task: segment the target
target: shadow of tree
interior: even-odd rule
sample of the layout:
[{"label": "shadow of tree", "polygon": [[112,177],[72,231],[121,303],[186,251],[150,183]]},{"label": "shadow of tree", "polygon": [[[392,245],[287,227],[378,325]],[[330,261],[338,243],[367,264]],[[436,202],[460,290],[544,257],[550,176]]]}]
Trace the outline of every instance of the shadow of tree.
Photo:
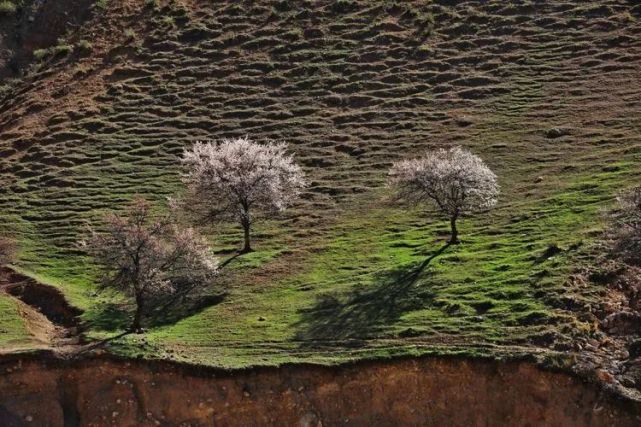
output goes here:
[{"label": "shadow of tree", "polygon": [[72,358],[77,358],[91,351],[104,346],[123,337],[132,333],[131,331],[126,331],[111,337],[101,340],[93,342],[83,346],[73,354],[72,353]]},{"label": "shadow of tree", "polygon": [[238,252],[233,255],[229,257],[225,260],[219,265],[219,268],[222,269],[225,267],[237,258],[244,254]]},{"label": "shadow of tree", "polygon": [[303,342],[302,346],[313,346],[324,341],[352,341],[353,344],[376,335],[376,333],[398,320],[405,313],[423,308],[433,302],[434,292],[413,286],[431,261],[445,251],[450,245],[446,244],[419,265],[384,272],[377,277],[373,285],[354,289],[345,296],[324,294],[318,297],[316,304],[312,307],[301,311],[302,319],[297,324],[298,331],[294,337]]},{"label": "shadow of tree", "polygon": [[[153,308],[147,311],[143,320],[143,327],[155,327],[173,324],[184,318],[197,314],[210,307],[221,303],[226,297],[226,293],[201,293],[186,295],[176,299],[168,300],[156,300],[153,304]],[[109,303],[101,306],[86,316],[85,320],[93,329],[111,332],[128,329],[133,319],[134,308],[133,304],[119,304]]]},{"label": "shadow of tree", "polygon": [[102,304],[84,315],[84,320],[92,329],[111,332],[122,330],[128,328],[131,322],[132,312],[129,307],[122,304],[106,303],[107,304]]},{"label": "shadow of tree", "polygon": [[195,315],[210,307],[217,305],[223,302],[227,293],[217,293],[215,294],[192,294],[184,298],[168,301],[167,303],[157,305],[154,310],[147,314],[145,324],[152,327],[168,325],[173,324],[184,318]]}]

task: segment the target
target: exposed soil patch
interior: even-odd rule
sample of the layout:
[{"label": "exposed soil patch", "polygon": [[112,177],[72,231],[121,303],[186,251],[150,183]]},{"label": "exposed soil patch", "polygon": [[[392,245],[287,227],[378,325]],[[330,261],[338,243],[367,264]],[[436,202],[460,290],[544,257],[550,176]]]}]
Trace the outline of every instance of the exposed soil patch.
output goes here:
[{"label": "exposed soil patch", "polygon": [[42,284],[31,278],[7,268],[1,268],[0,273],[0,292],[4,292],[18,299],[22,303],[18,306],[30,330],[40,341],[48,341],[53,347],[75,344],[79,341],[79,316],[82,311],[70,305],[60,291],[54,287]]},{"label": "exposed soil patch", "polygon": [[162,363],[87,359],[75,363],[21,359],[7,360],[0,367],[4,373],[0,378],[0,424],[7,426],[23,424],[57,426],[85,425],[152,426],[156,425],[223,426],[331,426],[340,425],[363,426],[430,425],[591,426],[639,426],[640,407],[638,402],[618,400],[601,391],[598,386],[564,374],[544,371],[530,363],[436,358],[361,363],[337,367],[293,366],[247,370],[232,372]]},{"label": "exposed soil patch", "polygon": [[69,305],[64,296],[59,290],[53,287],[39,283],[33,279],[10,270],[4,270],[3,273],[6,274],[8,284],[4,285],[4,290],[9,294],[19,299],[25,303],[35,308],[47,317],[52,323],[66,327],[74,327],[78,326],[78,317],[83,311]]}]

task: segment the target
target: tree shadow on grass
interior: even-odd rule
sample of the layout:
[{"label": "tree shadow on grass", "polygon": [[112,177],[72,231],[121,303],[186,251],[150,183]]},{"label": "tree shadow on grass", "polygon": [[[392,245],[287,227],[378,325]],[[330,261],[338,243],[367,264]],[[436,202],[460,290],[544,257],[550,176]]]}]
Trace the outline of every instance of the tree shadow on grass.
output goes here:
[{"label": "tree shadow on grass", "polygon": [[73,354],[72,353],[72,358],[76,358],[81,356],[93,350],[97,349],[106,345],[113,341],[115,341],[123,337],[132,333],[131,331],[124,331],[114,336],[101,340],[90,343],[81,347]]},{"label": "tree shadow on grass", "polygon": [[345,295],[321,295],[314,306],[301,311],[302,319],[297,325],[298,331],[295,338],[303,342],[302,346],[314,346],[343,341],[357,346],[360,341],[373,337],[384,328],[394,323],[404,314],[430,305],[434,297],[434,292],[413,286],[431,261],[444,252],[450,245],[446,244],[417,266],[401,268],[385,272],[377,277],[373,285],[355,288]]},{"label": "tree shadow on grass", "polygon": [[112,332],[129,328],[131,321],[132,314],[130,312],[129,307],[122,304],[110,303],[102,304],[95,309],[88,312],[84,319],[87,325],[92,329],[103,331]]},{"label": "tree shadow on grass", "polygon": [[233,254],[233,255],[229,257],[220,264],[219,267],[221,269],[225,268],[225,267],[237,258],[243,255],[241,252],[237,252]]},{"label": "tree shadow on grass", "polygon": [[190,295],[185,298],[181,298],[163,303],[158,304],[155,309],[148,313],[144,322],[145,326],[153,327],[169,325],[173,324],[183,319],[197,314],[208,308],[222,303],[227,295],[226,293],[215,293],[217,294],[195,295]]},{"label": "tree shadow on grass", "polygon": [[[156,301],[153,308],[146,313],[142,323],[144,328],[161,326],[173,324],[184,318],[197,314],[208,308],[221,303],[226,297],[226,293],[216,293],[212,294],[192,294],[173,300]],[[134,304],[120,304],[111,303],[102,305],[91,313],[84,321],[93,329],[111,332],[127,330],[132,323],[134,312]]]}]

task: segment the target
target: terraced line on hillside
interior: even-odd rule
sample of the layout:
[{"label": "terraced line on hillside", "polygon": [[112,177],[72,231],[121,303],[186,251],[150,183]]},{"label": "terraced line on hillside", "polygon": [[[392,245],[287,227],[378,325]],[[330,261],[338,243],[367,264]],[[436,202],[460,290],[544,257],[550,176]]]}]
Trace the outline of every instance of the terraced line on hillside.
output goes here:
[{"label": "terraced line on hillside", "polygon": [[[456,6],[432,6],[438,29],[425,41],[432,53],[422,58],[415,36],[415,22],[404,17],[407,11],[387,12],[382,6],[358,7],[351,13],[335,13],[328,4],[324,14],[305,15],[295,8],[273,17],[267,4],[255,7],[246,15],[235,5],[204,9],[189,21],[180,8],[175,13],[176,28],[164,27],[159,15],[143,14],[148,20],[135,54],[133,46],[115,50],[105,94],[96,86],[91,107],[74,104],[88,99],[79,93],[68,111],[57,103],[45,131],[33,136],[7,122],[2,133],[7,147],[14,146],[13,162],[3,174],[15,196],[6,201],[21,207],[23,218],[37,226],[45,241],[68,247],[75,238],[75,232],[84,212],[107,207],[134,191],[157,196],[173,190],[177,172],[172,162],[185,145],[197,139],[244,134],[291,142],[313,176],[310,204],[321,210],[380,183],[384,169],[392,159],[427,142],[463,142],[474,147],[497,165],[513,164],[519,147],[500,148],[498,132],[517,133],[522,140],[513,142],[527,148],[529,160],[541,161],[548,169],[562,150],[568,156],[582,150],[607,130],[584,127],[590,122],[570,119],[606,105],[616,115],[640,107],[629,94],[638,78],[638,41],[631,37],[637,27],[619,19],[630,7],[615,1],[594,11],[596,15],[610,9],[608,16],[592,20],[589,9],[566,3],[535,8],[466,2]],[[13,116],[30,117],[24,96],[40,92],[36,86],[22,96],[10,97]],[[545,141],[542,133],[553,126],[570,126],[574,132],[564,140]],[[583,27],[573,33],[544,36],[539,33],[564,28],[579,20]],[[582,89],[567,98],[568,82]],[[536,121],[538,127],[522,131],[523,124]],[[599,84],[599,77],[613,76],[609,84]],[[65,85],[45,78],[36,79],[57,86]],[[489,134],[493,136],[490,146],[483,145]],[[519,109],[519,100],[527,104],[527,110]],[[302,30],[307,23],[317,30]],[[623,28],[630,36],[617,35]]]},{"label": "terraced line on hillside", "polygon": [[[137,336],[123,342],[124,352],[152,354],[159,348],[220,347],[220,355],[202,355],[201,362],[245,364],[262,351],[268,360],[286,360],[298,351],[309,355],[321,353],[298,349],[294,326],[306,311],[318,306],[315,297],[335,290],[340,305],[346,295],[371,288],[374,273],[409,265],[423,257],[443,229],[442,223],[403,213],[381,202],[386,169],[394,159],[413,155],[430,145],[464,144],[487,160],[500,177],[503,193],[498,211],[488,218],[468,222],[471,244],[444,258],[438,272],[444,283],[423,283],[436,289],[439,307],[428,305],[433,296],[412,295],[418,302],[384,328],[367,332],[384,341],[400,334],[451,334],[458,328],[466,336],[507,345],[537,339],[550,346],[548,333],[562,336],[558,345],[567,345],[573,331],[557,331],[576,320],[562,310],[565,297],[592,302],[602,288],[567,289],[564,282],[573,264],[590,263],[589,250],[535,267],[544,277],[529,276],[525,260],[542,255],[547,246],[557,242],[565,251],[582,239],[593,240],[600,230],[598,207],[606,207],[615,189],[638,179],[641,65],[640,8],[624,1],[585,2],[572,0],[539,4],[502,2],[384,2],[355,1],[339,11],[333,2],[246,2],[195,2],[200,8],[166,7],[154,12],[131,0],[124,9],[107,10],[77,36],[78,40],[97,30],[95,53],[87,59],[70,58],[51,61],[0,104],[2,204],[6,223],[21,230],[26,249],[22,265],[58,283],[74,304],[89,309],[85,316],[98,338],[115,331],[118,319],[104,325],[105,312],[94,307],[93,273],[74,250],[84,223],[139,192],[157,200],[179,188],[176,157],[194,140],[243,135],[289,141],[313,182],[302,203],[284,219],[273,219],[257,229],[259,253],[240,261],[253,267],[245,274],[239,268],[230,300],[149,334],[148,350],[139,350]],[[212,229],[217,250],[229,253],[238,242],[235,228]],[[128,24],[137,35],[132,41],[106,36],[123,32]],[[375,227],[365,228],[359,221],[374,211],[378,217]],[[518,277],[493,260],[494,252],[504,263],[518,265]],[[499,324],[511,333],[503,339],[495,331]],[[339,353],[351,343],[340,340],[334,351]],[[390,259],[374,255],[381,246]],[[480,282],[484,285],[477,293],[471,284]],[[245,344],[251,351],[233,352]],[[274,343],[274,355],[264,348]],[[576,321],[579,330],[589,322]],[[517,302],[521,309],[508,314]],[[562,224],[562,233],[550,225]],[[504,322],[517,322],[512,330]]]}]

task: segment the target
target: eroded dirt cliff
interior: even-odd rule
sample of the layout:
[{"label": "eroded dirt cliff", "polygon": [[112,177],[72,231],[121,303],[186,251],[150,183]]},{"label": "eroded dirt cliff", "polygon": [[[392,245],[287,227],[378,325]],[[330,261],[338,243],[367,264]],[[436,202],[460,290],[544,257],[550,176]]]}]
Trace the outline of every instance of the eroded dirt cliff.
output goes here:
[{"label": "eroded dirt cliff", "polygon": [[385,362],[370,362],[338,367],[296,366],[229,372],[157,363],[92,359],[74,362],[17,358],[3,361],[0,382],[0,424],[4,426],[103,426],[107,425],[124,426],[319,426],[352,425],[358,426],[417,425],[440,426],[448,425],[573,426],[632,426],[641,423],[639,406],[633,402],[618,400],[600,391],[599,387],[564,374],[544,371],[527,362],[507,362],[438,358],[409,359]]}]

